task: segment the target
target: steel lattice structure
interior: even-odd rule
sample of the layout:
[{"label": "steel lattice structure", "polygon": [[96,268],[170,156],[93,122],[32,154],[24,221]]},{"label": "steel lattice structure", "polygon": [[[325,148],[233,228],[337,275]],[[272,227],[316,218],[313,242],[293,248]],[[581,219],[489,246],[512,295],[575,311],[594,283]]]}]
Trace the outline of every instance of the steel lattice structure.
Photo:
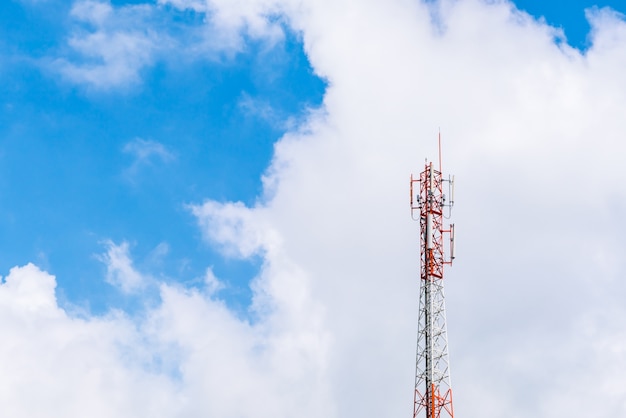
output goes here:
[{"label": "steel lattice structure", "polygon": [[[443,179],[441,169],[436,170],[431,162],[426,164],[418,179],[410,178],[412,218],[417,220],[416,214],[419,213],[421,236],[421,271],[415,380],[413,418],[417,418],[424,412],[426,418],[453,418],[453,408],[446,324],[444,289],[444,265],[451,264],[454,257],[454,224],[450,225],[448,229],[444,229],[444,210],[450,211],[453,203],[453,180]],[[444,253],[444,235],[449,236],[449,242],[446,246],[450,254],[447,260]],[[443,191],[446,182],[451,198],[447,201]]]}]

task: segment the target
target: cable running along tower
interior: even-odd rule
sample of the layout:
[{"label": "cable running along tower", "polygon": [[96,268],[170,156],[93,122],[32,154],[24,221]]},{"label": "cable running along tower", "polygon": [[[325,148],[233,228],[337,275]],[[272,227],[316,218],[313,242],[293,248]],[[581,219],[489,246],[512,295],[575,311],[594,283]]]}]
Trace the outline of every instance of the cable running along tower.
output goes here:
[{"label": "cable running along tower", "polygon": [[[441,142],[439,137],[439,169],[435,169],[432,162],[426,162],[424,169],[417,178],[410,178],[410,202],[412,219],[420,221],[421,239],[421,266],[417,345],[413,418],[423,417],[430,418],[453,418],[452,392],[450,378],[444,294],[444,265],[451,264],[454,258],[454,224],[450,224],[448,229],[444,229],[444,218],[449,219],[454,201],[454,178],[443,179],[441,168]],[[444,194],[444,184],[449,197]]]}]

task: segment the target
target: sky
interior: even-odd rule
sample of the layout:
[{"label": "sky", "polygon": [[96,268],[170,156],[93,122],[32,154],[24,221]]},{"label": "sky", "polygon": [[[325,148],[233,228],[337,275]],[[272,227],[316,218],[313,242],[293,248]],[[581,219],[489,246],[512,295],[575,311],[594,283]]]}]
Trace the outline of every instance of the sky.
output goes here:
[{"label": "sky", "polygon": [[410,220],[408,178],[437,156],[437,134],[443,135],[443,172],[456,175],[456,261],[446,272],[447,317],[455,412],[461,416],[623,416],[626,412],[626,330],[624,239],[626,127],[626,6],[621,2],[568,1],[256,0],[61,1],[57,0],[9,0],[0,3],[0,322],[0,398],[9,416],[293,417],[410,416],[412,406],[419,281],[419,226]]}]

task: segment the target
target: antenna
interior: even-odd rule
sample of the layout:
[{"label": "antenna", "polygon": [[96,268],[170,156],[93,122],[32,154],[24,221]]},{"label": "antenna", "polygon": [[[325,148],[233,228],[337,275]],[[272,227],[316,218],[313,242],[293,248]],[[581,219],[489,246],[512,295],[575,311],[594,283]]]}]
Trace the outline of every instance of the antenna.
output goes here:
[{"label": "antenna", "polygon": [[450,204],[453,205],[454,203],[454,182],[455,178],[453,174],[452,176],[451,185],[451,193]]}]

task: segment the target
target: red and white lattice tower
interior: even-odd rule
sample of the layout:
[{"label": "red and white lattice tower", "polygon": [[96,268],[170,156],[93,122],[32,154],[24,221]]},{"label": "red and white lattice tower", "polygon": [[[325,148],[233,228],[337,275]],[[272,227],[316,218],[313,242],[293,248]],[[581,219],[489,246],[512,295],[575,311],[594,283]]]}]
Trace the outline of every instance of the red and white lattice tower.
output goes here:
[{"label": "red and white lattice tower", "polygon": [[[454,223],[444,230],[444,218],[448,219],[454,200],[454,187],[453,178],[444,179],[441,170],[441,150],[439,156],[439,169],[435,169],[432,162],[426,162],[424,170],[416,180],[411,176],[410,184],[411,196],[411,211],[414,221],[419,219],[421,232],[421,269],[415,382],[413,417],[425,416],[427,418],[454,418],[449,364],[444,292],[444,265],[451,264],[454,257]],[[450,238],[445,240],[445,250],[449,255],[444,254],[444,237]],[[444,194],[444,184],[449,197]]]}]

